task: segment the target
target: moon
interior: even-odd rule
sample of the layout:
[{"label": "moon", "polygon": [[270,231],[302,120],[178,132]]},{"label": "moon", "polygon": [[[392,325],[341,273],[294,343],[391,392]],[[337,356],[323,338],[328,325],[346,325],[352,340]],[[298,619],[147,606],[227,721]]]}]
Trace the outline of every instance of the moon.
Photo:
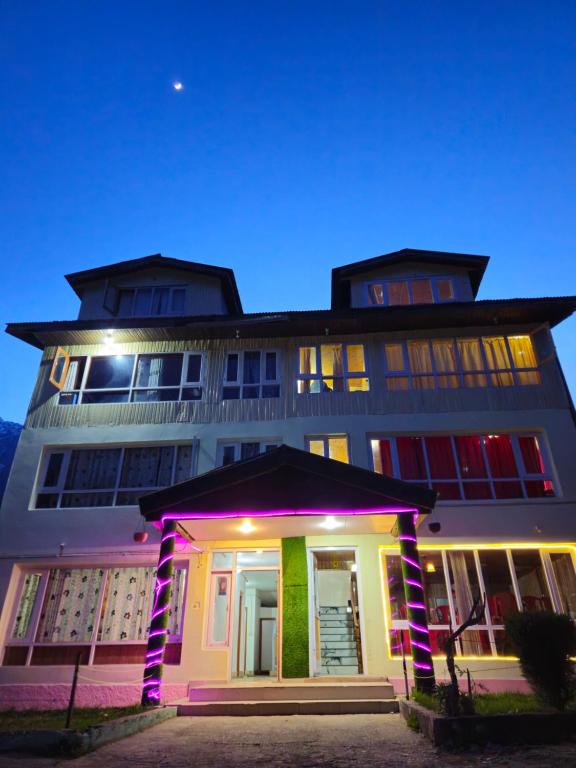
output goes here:
[{"label": "moon", "polygon": [[173,89],[177,91],[179,91],[183,89],[183,84],[179,81],[175,81],[173,84]]}]

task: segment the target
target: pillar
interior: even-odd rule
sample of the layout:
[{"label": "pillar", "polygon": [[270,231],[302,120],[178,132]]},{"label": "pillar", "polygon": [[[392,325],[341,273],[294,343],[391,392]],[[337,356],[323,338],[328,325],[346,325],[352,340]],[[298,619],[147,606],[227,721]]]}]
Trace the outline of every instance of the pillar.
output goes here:
[{"label": "pillar", "polygon": [[416,689],[421,692],[430,693],[434,690],[435,682],[429,634],[421,565],[417,548],[417,542],[414,512],[398,513],[398,525],[401,563],[409,627],[409,632],[413,664],[413,671]]},{"label": "pillar", "polygon": [[160,693],[163,670],[163,662],[168,630],[168,612],[174,571],[173,562],[177,521],[173,520],[168,520],[163,523],[159,557],[150,626],[144,670],[142,697],[141,702],[143,706],[154,706],[160,704]]}]

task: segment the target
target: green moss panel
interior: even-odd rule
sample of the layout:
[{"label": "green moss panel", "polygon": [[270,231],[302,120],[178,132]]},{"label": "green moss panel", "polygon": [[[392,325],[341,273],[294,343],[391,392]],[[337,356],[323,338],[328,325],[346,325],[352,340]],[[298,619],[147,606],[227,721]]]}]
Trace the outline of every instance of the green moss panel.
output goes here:
[{"label": "green moss panel", "polygon": [[308,584],[307,563],[305,537],[282,538],[282,678],[300,678],[309,676]]}]

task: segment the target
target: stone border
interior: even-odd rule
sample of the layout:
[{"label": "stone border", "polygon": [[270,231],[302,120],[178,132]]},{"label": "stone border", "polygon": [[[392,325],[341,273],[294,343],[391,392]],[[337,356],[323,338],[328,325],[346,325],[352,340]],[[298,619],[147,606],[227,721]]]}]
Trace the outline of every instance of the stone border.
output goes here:
[{"label": "stone border", "polygon": [[86,731],[81,732],[72,729],[52,730],[39,730],[8,732],[0,732],[0,753],[17,752],[47,756],[69,756],[92,751],[107,743],[127,737],[176,716],[178,708],[171,706],[166,706],[88,727]]},{"label": "stone border", "polygon": [[489,743],[498,744],[533,744],[556,743],[574,739],[576,732],[576,712],[550,713],[529,712],[514,714],[490,715],[478,715],[449,717],[434,712],[412,701],[400,700],[400,712],[406,721],[411,716],[416,717],[420,730],[434,745],[442,747],[464,747]]}]

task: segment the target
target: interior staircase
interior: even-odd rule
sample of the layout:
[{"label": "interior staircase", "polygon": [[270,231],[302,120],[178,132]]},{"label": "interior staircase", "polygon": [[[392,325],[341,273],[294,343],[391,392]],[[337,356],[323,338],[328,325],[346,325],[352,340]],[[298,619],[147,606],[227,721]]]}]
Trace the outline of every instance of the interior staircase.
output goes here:
[{"label": "interior staircase", "polygon": [[178,716],[240,716],[263,715],[297,715],[374,714],[398,712],[398,704],[391,684],[384,678],[355,677],[357,678],[336,677],[328,682],[325,678],[309,678],[284,682],[242,682],[215,684],[190,682],[187,702],[176,703]]},{"label": "interior staircase", "polygon": [[319,608],[320,628],[320,641],[321,675],[353,675],[358,674],[358,658],[354,632],[354,626],[352,613],[348,611],[347,606],[324,606]]}]

